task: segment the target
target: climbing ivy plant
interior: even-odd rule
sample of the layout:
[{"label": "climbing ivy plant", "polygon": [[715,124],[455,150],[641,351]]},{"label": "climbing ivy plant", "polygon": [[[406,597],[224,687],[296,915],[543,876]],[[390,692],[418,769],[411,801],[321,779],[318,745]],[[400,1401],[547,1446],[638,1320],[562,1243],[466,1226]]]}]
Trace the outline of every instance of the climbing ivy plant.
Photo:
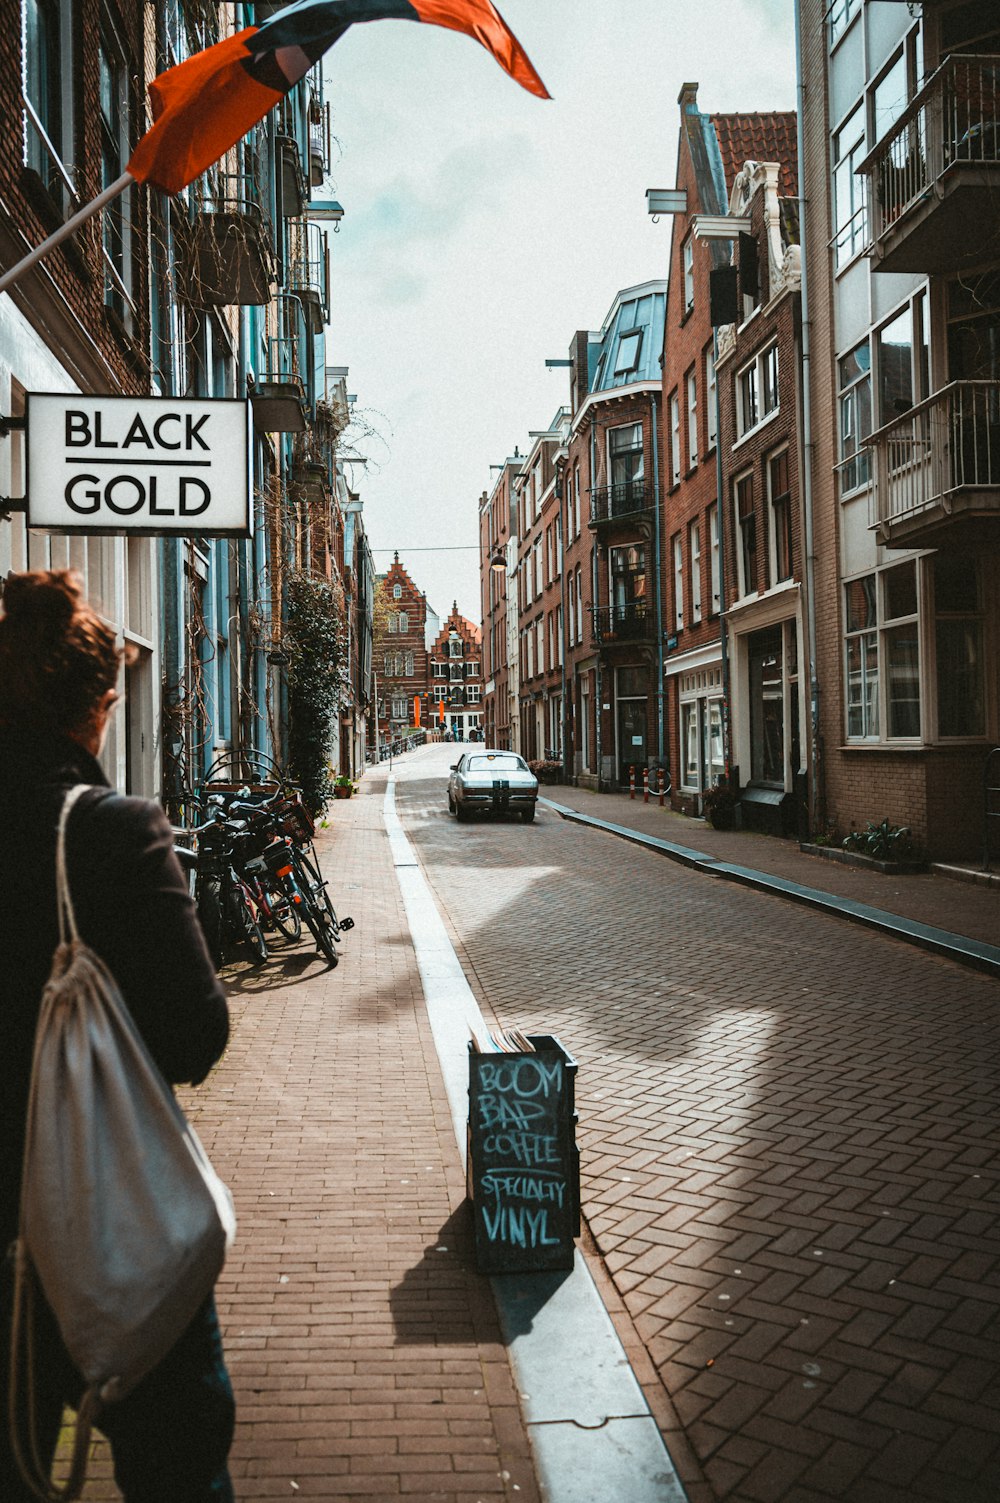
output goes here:
[{"label": "climbing ivy plant", "polygon": [[282,642],[289,656],[288,679],[289,707],[289,754],[292,774],[301,785],[305,803],[318,816],[331,796],[335,770],[331,766],[338,716],[342,700],[346,652],[346,627],[344,601],[340,588],[323,578],[296,570],[286,578],[286,624]]}]

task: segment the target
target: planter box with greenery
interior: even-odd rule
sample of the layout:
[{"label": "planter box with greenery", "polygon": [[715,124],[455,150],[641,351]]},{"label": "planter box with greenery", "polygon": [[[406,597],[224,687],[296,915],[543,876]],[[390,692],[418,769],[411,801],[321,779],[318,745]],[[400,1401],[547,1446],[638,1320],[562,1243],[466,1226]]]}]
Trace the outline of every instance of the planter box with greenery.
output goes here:
[{"label": "planter box with greenery", "polygon": [[815,854],[847,864],[898,875],[915,874],[926,870],[926,860],[908,827],[893,826],[887,818],[877,823],[870,820],[864,830],[853,830],[837,845],[803,843],[800,848],[808,854]]},{"label": "planter box with greenery", "polygon": [[721,831],[734,829],[737,801],[736,794],[731,786],[724,781],[720,781],[704,792],[702,799],[703,812],[713,828]]},{"label": "planter box with greenery", "polygon": [[529,761],[528,765],[531,771],[536,777],[540,784],[561,784],[563,780],[563,766],[561,762],[553,760],[538,760]]}]

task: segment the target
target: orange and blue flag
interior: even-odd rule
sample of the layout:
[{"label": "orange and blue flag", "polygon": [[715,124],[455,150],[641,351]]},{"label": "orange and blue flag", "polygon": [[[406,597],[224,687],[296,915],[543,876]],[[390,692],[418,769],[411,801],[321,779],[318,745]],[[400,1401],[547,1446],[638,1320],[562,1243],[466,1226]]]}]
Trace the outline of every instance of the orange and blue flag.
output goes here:
[{"label": "orange and blue flag", "polygon": [[479,41],[514,80],[542,99],[550,96],[525,52],[490,0],[299,0],[281,10],[260,27],[250,27],[193,56],[154,79],[149,88],[154,123],[139,142],[126,167],[132,178],[171,193],[178,193],[229,149],[285,96],[352,24],[383,19],[403,19],[436,25],[464,33]]}]

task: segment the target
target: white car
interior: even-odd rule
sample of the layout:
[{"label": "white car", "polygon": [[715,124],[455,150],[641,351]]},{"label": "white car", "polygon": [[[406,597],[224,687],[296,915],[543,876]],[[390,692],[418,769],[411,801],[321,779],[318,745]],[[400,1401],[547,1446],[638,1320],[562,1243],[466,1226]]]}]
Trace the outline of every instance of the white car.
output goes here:
[{"label": "white car", "polygon": [[500,813],[517,812],[526,823],[534,820],[539,783],[522,757],[510,751],[478,749],[467,751],[451,768],[447,792],[449,811],[455,813],[460,821],[466,820],[476,811]]}]

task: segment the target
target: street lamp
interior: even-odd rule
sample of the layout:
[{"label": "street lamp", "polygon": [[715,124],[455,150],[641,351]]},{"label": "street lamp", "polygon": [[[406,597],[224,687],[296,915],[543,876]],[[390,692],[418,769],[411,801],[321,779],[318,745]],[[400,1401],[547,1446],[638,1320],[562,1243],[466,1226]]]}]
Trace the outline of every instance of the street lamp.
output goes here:
[{"label": "street lamp", "polygon": [[490,557],[490,569],[495,572],[502,573],[506,572],[506,560],[504,551],[498,546]]}]

